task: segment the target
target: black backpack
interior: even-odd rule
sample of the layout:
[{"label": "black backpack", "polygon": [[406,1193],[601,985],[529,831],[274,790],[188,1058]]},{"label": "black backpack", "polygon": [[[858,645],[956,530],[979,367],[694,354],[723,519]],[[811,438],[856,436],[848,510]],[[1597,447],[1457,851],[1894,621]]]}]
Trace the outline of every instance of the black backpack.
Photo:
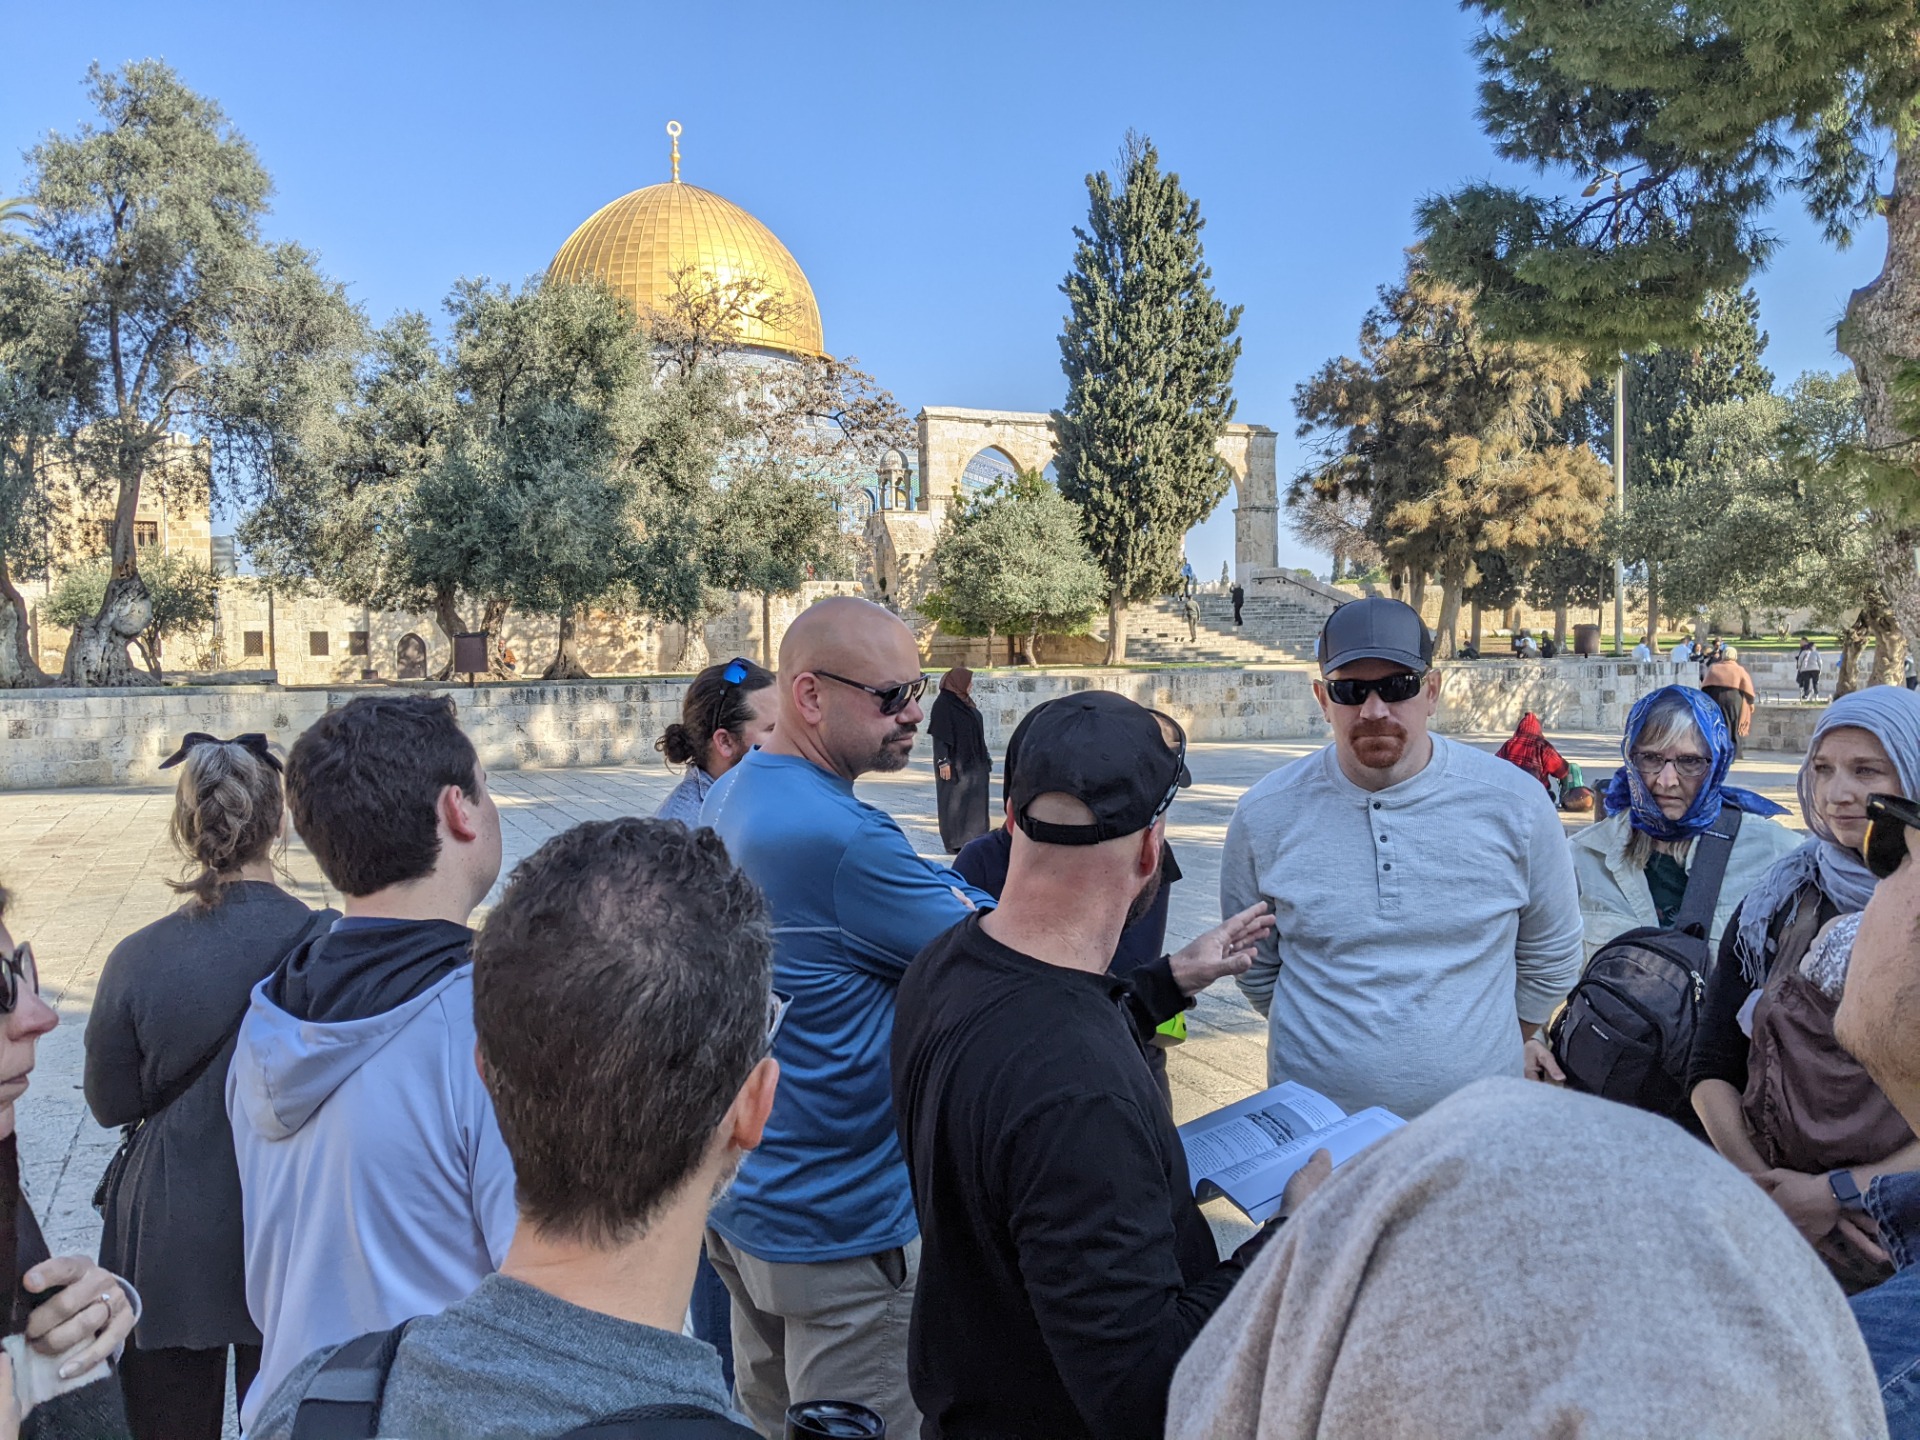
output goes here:
[{"label": "black backpack", "polygon": [[1742,812],[1726,804],[1713,827],[1700,835],[1682,902],[1671,927],[1641,927],[1617,936],[1594,954],[1567,1000],[1549,1023],[1547,1041],[1571,1088],[1662,1115],[1694,1128],[1685,1080],[1698,1012],[1713,963],[1710,928]]},{"label": "black backpack", "polygon": [[[380,1434],[379,1421],[386,1382],[408,1321],[392,1329],[364,1335],[339,1347],[314,1376],[296,1412],[291,1440],[372,1440]],[[756,1432],[714,1412],[685,1404],[643,1405],[569,1431],[557,1440],[760,1440]]]}]

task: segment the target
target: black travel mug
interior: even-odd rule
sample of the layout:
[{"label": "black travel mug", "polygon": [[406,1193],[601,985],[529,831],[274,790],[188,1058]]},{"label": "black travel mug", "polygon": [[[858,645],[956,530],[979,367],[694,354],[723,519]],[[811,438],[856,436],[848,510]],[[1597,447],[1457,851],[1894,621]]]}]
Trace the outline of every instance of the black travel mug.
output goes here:
[{"label": "black travel mug", "polygon": [[784,1440],[884,1440],[888,1429],[882,1416],[860,1404],[840,1401],[812,1401],[791,1405],[786,1414]]}]

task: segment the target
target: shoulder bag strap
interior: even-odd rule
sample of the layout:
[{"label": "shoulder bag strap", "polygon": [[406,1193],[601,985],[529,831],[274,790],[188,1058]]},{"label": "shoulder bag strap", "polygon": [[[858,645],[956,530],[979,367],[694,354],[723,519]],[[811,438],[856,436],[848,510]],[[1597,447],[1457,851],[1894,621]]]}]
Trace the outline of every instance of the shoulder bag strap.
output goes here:
[{"label": "shoulder bag strap", "polygon": [[399,1345],[410,1321],[388,1330],[363,1335],[339,1347],[313,1377],[297,1409],[290,1440],[371,1440],[379,1435],[379,1422],[385,1386]]},{"label": "shoulder bag strap", "polygon": [[659,1405],[640,1408],[568,1431],[559,1440],[759,1440],[756,1432],[714,1412],[687,1405]]},{"label": "shoulder bag strap", "polygon": [[1730,804],[1724,804],[1713,826],[1699,836],[1681,905],[1675,917],[1674,928],[1705,938],[1710,935],[1713,919],[1734,841],[1741,824],[1742,812]]}]

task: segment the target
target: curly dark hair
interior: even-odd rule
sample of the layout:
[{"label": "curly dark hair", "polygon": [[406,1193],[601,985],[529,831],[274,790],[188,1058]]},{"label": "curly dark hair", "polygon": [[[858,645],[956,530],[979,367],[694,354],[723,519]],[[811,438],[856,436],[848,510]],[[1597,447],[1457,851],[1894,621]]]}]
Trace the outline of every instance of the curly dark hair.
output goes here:
[{"label": "curly dark hair", "polygon": [[769,912],[757,887],[733,865],[715,832],[670,821],[630,818],[582,824],[554,838],[520,864],[473,944],[473,1005],[481,1067],[515,1169],[519,1210],[542,1230],[599,1245],[617,1244],[643,1228],[700,1168],[722,1118],[766,1048],[772,948]]},{"label": "curly dark hair", "polygon": [[445,787],[457,786],[470,797],[478,796],[479,772],[477,752],[458,724],[453,700],[442,696],[368,695],[326,713],[300,736],[288,754],[286,789],[296,828],[330,882],[347,897],[363,896],[432,873],[440,854],[436,806]]}]

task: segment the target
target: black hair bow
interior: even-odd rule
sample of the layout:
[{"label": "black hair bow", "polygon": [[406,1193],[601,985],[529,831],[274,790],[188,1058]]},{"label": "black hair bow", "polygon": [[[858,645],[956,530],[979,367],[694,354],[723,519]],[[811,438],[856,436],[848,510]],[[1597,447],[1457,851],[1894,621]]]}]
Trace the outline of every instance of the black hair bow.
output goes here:
[{"label": "black hair bow", "polygon": [[184,737],[178,749],[157,768],[163,769],[170,768],[183,762],[194,749],[206,744],[238,744],[276,772],[283,772],[282,762],[270,749],[268,738],[265,734],[257,732],[244,733],[226,740],[204,732],[189,732]]}]

